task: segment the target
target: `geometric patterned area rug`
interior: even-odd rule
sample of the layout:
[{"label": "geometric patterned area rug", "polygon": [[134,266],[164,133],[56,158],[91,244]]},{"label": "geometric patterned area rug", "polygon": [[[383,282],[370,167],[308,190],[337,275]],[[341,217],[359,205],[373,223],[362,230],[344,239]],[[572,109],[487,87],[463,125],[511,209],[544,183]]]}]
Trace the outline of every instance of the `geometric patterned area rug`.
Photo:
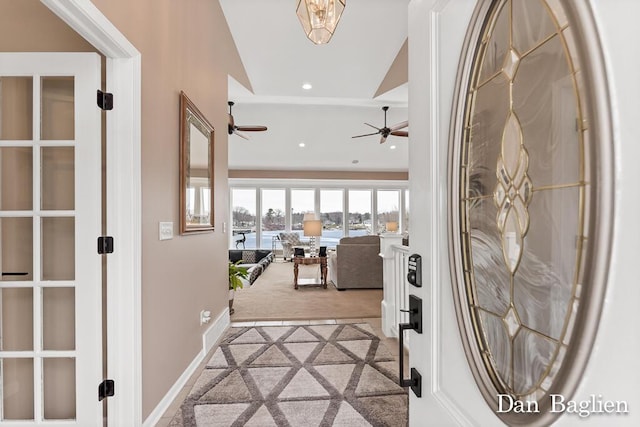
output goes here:
[{"label": "geometric patterned area rug", "polygon": [[227,427],[244,426],[266,427],[270,426],[309,427],[342,426],[347,427],[370,426],[406,426],[408,422],[408,390],[398,385],[397,373],[398,365],[393,355],[384,346],[369,325],[357,324],[251,327],[231,327],[169,426]]}]

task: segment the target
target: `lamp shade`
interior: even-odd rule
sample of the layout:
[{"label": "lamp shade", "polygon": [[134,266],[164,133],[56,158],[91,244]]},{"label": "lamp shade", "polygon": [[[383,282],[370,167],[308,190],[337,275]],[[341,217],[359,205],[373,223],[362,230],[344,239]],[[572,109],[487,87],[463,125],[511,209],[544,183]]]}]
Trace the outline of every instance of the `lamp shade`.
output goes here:
[{"label": "lamp shade", "polygon": [[387,222],[385,227],[387,232],[397,232],[398,230],[398,222],[393,221],[391,222]]},{"label": "lamp shade", "polygon": [[298,0],[296,11],[299,20],[307,37],[315,44],[321,44],[328,43],[332,36],[336,28],[346,4],[346,0]]},{"label": "lamp shade", "polygon": [[309,220],[303,222],[303,232],[304,236],[322,236],[322,222],[319,220]]},{"label": "lamp shade", "polygon": [[314,212],[306,212],[303,217],[303,221],[316,220],[317,218]]}]

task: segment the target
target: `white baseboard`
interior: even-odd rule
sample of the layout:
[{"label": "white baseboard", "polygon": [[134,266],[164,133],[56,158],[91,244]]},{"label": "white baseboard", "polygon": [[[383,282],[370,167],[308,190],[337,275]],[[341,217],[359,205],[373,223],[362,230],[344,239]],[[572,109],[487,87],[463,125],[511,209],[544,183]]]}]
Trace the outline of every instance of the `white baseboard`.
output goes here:
[{"label": "white baseboard", "polygon": [[203,349],[206,355],[217,343],[224,334],[230,325],[230,316],[229,309],[227,306],[223,311],[215,320],[212,324],[203,335]]},{"label": "white baseboard", "polygon": [[205,332],[202,337],[203,341],[203,347],[186,369],[143,423],[143,427],[151,427],[155,426],[182,390],[189,379],[196,371],[214,345],[218,342],[230,325],[230,320],[229,309],[225,308],[212,324]]}]

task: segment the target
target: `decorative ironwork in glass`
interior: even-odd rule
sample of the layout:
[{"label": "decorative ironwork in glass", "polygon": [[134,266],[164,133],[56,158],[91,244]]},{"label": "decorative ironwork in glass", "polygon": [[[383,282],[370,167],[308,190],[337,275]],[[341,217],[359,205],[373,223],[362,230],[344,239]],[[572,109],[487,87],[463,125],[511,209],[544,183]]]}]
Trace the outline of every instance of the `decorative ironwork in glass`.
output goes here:
[{"label": "decorative ironwork in glass", "polygon": [[[546,397],[551,393],[567,389],[560,379],[564,370],[576,368],[562,362],[588,340],[574,338],[582,332],[574,323],[586,309],[599,315],[603,285],[596,284],[591,271],[598,251],[591,245],[594,235],[608,237],[608,232],[595,229],[596,218],[604,211],[599,204],[603,163],[606,142],[595,140],[597,121],[594,98],[584,67],[594,63],[581,58],[575,43],[585,24],[581,22],[573,4],[560,0],[480,0],[472,26],[468,57],[461,67],[457,128],[452,139],[452,185],[450,189],[454,284],[459,321],[465,332],[465,347],[475,375],[488,402],[495,410],[498,394],[509,394],[513,399],[538,402],[543,409]],[[517,413],[501,416],[513,422]]]}]

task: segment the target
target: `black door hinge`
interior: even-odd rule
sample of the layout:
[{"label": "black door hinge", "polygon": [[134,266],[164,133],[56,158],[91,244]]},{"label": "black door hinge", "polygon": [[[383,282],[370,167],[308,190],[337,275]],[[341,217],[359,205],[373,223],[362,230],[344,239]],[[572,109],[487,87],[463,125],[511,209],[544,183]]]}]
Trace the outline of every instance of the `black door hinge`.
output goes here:
[{"label": "black door hinge", "polygon": [[98,254],[108,254],[113,253],[114,249],[114,241],[113,237],[109,236],[100,236],[102,237],[98,237],[98,247],[97,245]]},{"label": "black door hinge", "polygon": [[103,92],[101,90],[97,90],[97,103],[98,107],[105,111],[112,110],[113,108],[113,93]]},{"label": "black door hinge", "polygon": [[114,380],[107,379],[98,385],[98,400],[101,401],[107,397],[113,397],[115,394],[115,384]]}]

